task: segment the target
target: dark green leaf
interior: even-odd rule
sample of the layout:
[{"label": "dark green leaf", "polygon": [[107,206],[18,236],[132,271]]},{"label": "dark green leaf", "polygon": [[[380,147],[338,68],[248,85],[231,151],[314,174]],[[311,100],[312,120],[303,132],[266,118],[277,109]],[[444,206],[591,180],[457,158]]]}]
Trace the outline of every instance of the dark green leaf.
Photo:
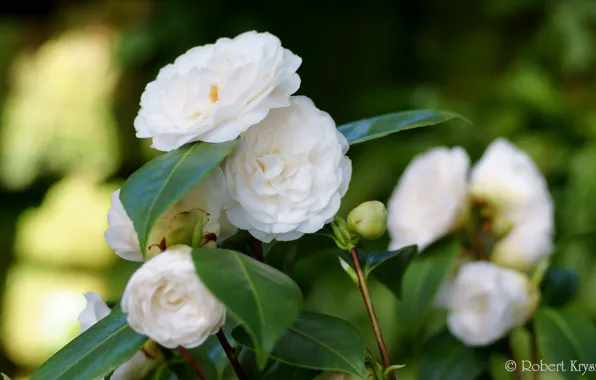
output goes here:
[{"label": "dark green leaf", "polygon": [[[359,331],[347,321],[328,315],[308,312],[305,312],[297,319],[292,327],[279,341],[271,354],[271,358],[289,365],[324,371],[337,371],[350,373],[356,376],[366,377],[364,358],[365,354],[365,343]],[[241,327],[233,330],[233,335],[240,344],[250,348],[254,348],[252,339]]]},{"label": "dark green leaf", "polygon": [[312,380],[322,372],[320,371],[297,367],[289,365],[284,363],[278,362],[274,362],[266,371],[263,376],[261,380],[281,380],[279,379],[288,380]]},{"label": "dark green leaf", "polygon": [[488,369],[488,358],[472,348],[466,346],[455,338],[448,331],[443,330],[427,341],[422,352],[422,356],[420,360],[418,376],[418,380],[471,380],[475,379],[483,372]]},{"label": "dark green leaf", "polygon": [[259,380],[262,378],[264,371],[258,367],[256,354],[253,350],[243,349],[240,354],[239,361],[244,373],[248,380]]},{"label": "dark green leaf", "polygon": [[[367,278],[370,273],[374,271],[374,277],[384,284],[399,298],[401,298],[402,279],[410,263],[418,255],[417,246],[413,245],[394,251],[380,251],[368,252],[360,250],[359,256],[364,274]],[[350,254],[348,256],[352,262]]]},{"label": "dark green leaf", "polygon": [[579,283],[577,274],[572,270],[560,268],[550,268],[546,273],[541,284],[541,303],[548,306],[557,307],[562,306],[574,298],[578,290]]},{"label": "dark green leaf", "polygon": [[147,376],[147,380],[180,380],[180,379],[175,373],[171,371],[165,363],[164,363],[159,366]]},{"label": "dark green leaf", "polygon": [[193,255],[197,272],[202,281],[219,300],[226,305],[228,312],[241,324],[246,327],[256,345],[259,365],[263,368],[266,363],[268,356],[277,341],[292,324],[299,314],[302,301],[302,297],[299,287],[285,274],[269,266],[240,253],[234,251],[219,249],[197,249],[193,250]]},{"label": "dark green leaf", "polygon": [[217,144],[195,143],[186,145],[179,149],[161,155],[144,165],[126,180],[122,187],[120,198],[128,215],[132,220],[137,233],[141,249],[145,251],[150,233],[153,225],[159,216],[202,180],[209,172],[220,164],[226,156],[230,154],[235,146],[236,141]]},{"label": "dark green leaf", "polygon": [[596,372],[587,372],[585,377],[582,377],[582,372],[576,372],[572,366],[574,362],[578,369],[580,363],[596,363],[596,328],[589,321],[578,315],[572,313],[546,308],[542,308],[536,314],[534,320],[534,329],[539,351],[547,363],[564,363],[566,371],[558,373],[566,379],[595,378]]},{"label": "dark green leaf", "polygon": [[429,309],[434,303],[437,293],[454,267],[457,257],[461,250],[461,244],[454,238],[447,238],[439,241],[427,248],[423,254],[419,255],[411,262],[404,275],[403,282],[403,300],[398,306],[403,323],[409,328],[413,328],[421,322]]},{"label": "dark green leaf", "polygon": [[338,129],[347,139],[351,145],[382,137],[398,131],[437,124],[457,118],[461,119],[469,123],[469,121],[456,113],[446,111],[434,110],[413,110],[384,115],[368,119],[361,120],[339,126]]},{"label": "dark green leaf", "polygon": [[126,323],[126,316],[120,309],[115,309],[105,318],[101,320],[60,350],[45,363],[31,376],[31,380],[55,380],[62,379],[67,380],[87,378],[92,379],[104,376],[127,360],[144,345],[147,338],[133,331]]},{"label": "dark green leaf", "polygon": [[[216,367],[212,360],[206,355],[204,353],[197,350],[189,350],[191,354],[203,371],[209,380],[216,380],[220,378]],[[197,374],[192,365],[186,360],[177,360],[176,363],[168,365],[170,369],[180,380],[202,380]]]}]

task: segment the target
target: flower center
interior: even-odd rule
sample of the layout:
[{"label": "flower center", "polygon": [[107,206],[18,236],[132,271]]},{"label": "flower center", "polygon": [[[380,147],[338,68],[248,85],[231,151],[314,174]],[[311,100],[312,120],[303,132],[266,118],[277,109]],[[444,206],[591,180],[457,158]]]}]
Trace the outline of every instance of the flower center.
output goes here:
[{"label": "flower center", "polygon": [[212,103],[216,103],[218,101],[219,95],[218,97],[219,88],[215,85],[211,85],[209,94],[208,95],[209,98]]}]

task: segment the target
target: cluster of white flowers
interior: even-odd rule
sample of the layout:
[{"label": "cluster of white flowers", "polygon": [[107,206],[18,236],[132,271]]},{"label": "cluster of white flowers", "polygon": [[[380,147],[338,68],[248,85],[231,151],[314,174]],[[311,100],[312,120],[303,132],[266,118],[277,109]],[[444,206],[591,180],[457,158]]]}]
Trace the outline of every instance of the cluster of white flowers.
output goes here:
[{"label": "cluster of white flowers", "polygon": [[[152,229],[144,256],[132,222],[120,200],[120,190],[114,192],[105,237],[108,244],[119,256],[127,260],[144,262],[129,280],[120,303],[131,328],[167,348],[199,346],[225,322],[225,306],[210,293],[196,273],[191,254],[191,244],[200,233],[200,246],[212,246],[235,233],[239,227],[263,242],[296,240],[306,233],[314,233],[331,221],[338,210],[351,178],[351,161],[345,156],[349,144],[328,114],[318,109],[308,97],[291,95],[300,87],[300,79],[296,71],[302,62],[300,58],[282,47],[279,39],[268,33],[247,32],[233,39],[223,38],[210,45],[193,48],[162,69],[155,80],[148,84],[141,98],[141,108],[134,124],[138,138],[152,138],[152,148],[168,152],[194,141],[217,143],[238,139],[236,150],[193,189],[160,216]],[[88,308],[82,313],[82,320],[91,310],[102,309],[94,321],[108,314],[110,310],[94,298],[89,298]]]},{"label": "cluster of white flowers", "polygon": [[406,245],[417,244],[421,250],[440,238],[474,223],[473,210],[479,210],[484,220],[484,232],[491,233],[495,244],[482,260],[463,263],[455,276],[440,292],[437,302],[449,310],[448,325],[452,333],[469,346],[482,346],[494,342],[513,328],[526,322],[534,312],[538,299],[538,292],[527,276],[538,264],[547,259],[552,252],[553,208],[546,182],[536,166],[526,154],[504,139],[497,139],[488,148],[469,174],[469,158],[462,148],[435,148],[415,158],[405,171],[388,203],[388,231],[391,238],[390,249],[398,249]]}]

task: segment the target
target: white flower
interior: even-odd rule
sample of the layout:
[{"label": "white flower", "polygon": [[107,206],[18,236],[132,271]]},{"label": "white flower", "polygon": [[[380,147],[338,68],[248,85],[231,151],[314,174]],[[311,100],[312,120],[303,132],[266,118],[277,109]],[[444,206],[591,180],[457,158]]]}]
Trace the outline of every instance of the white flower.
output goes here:
[{"label": "white flower", "polygon": [[416,244],[421,250],[436,240],[449,233],[456,226],[458,217],[462,211],[466,202],[467,186],[467,173],[469,166],[469,159],[465,151],[460,146],[451,149],[440,147],[430,150],[414,158],[405,170],[388,202],[388,220],[387,229],[391,238],[390,249],[394,250],[409,245]]},{"label": "white flower", "polygon": [[191,348],[199,346],[211,335],[216,333],[224,323],[226,311],[224,305],[215,298],[203,284],[196,273],[191,254],[191,247],[179,245],[170,248],[146,262],[132,275],[125,289],[121,302],[123,311],[128,314],[127,320],[132,329],[149,337],[161,345],[171,349],[181,346]]},{"label": "white flower", "polygon": [[228,186],[233,201],[226,211],[229,221],[239,228],[247,230],[255,237],[267,243],[273,239],[283,241],[294,240],[306,233],[315,233],[332,219],[339,208],[341,198],[347,190],[351,176],[351,162],[345,155],[348,148],[347,140],[337,130],[333,119],[326,113],[316,108],[311,100],[302,96],[291,97],[291,103],[289,107],[272,110],[267,118],[244,133],[234,154],[225,161],[225,172]]},{"label": "white flower", "polygon": [[289,97],[300,87],[300,79],[296,72],[302,59],[282,47],[279,39],[268,33],[253,32],[245,32],[233,39],[221,38],[213,44],[192,48],[160,71],[155,81],[148,84],[141,98],[141,108],[134,123],[138,138],[153,138],[153,148],[164,151],[170,151],[192,141],[221,142],[233,140],[250,127],[263,120],[271,109],[285,107],[290,104]]},{"label": "white flower", "polygon": [[475,201],[483,203],[491,212],[494,233],[503,237],[495,246],[492,259],[500,265],[522,270],[528,270],[552,252],[553,219],[553,207],[546,182],[536,166],[526,154],[504,139],[497,139],[487,149],[481,159],[472,171],[470,187],[470,194]]},{"label": "white flower", "polygon": [[[153,344],[145,344],[145,350],[136,352],[131,358],[116,369],[110,378],[114,380],[142,380],[157,364],[161,358],[161,354]],[[84,332],[100,320],[104,318],[109,314],[111,310],[100,295],[92,292],[86,292],[84,295],[87,302],[85,309],[80,313],[79,318],[81,329],[80,333]]]},{"label": "white flower", "polygon": [[448,325],[451,333],[468,346],[485,346],[497,340],[505,335],[512,329],[525,323],[534,312],[538,301],[538,292],[529,281],[526,276],[513,270],[501,268],[489,262],[479,261],[465,264],[461,267],[450,289]]},{"label": "white flower", "polygon": [[[197,219],[187,218],[189,212],[201,213],[204,217],[203,234],[214,233],[221,242],[236,232],[236,228],[228,223],[222,208],[224,203],[228,201],[229,196],[226,189],[223,172],[220,168],[216,168],[193,189],[189,192],[179,201],[158,218],[151,231],[148,244],[150,248],[165,245],[172,245],[168,241],[168,237],[173,237],[182,227],[192,231],[194,226],[188,223]],[[133,261],[144,261],[140,250],[137,235],[132,222],[128,216],[119,198],[120,190],[116,190],[112,196],[112,207],[108,213],[108,228],[105,232],[105,238],[109,246],[122,258]]]}]

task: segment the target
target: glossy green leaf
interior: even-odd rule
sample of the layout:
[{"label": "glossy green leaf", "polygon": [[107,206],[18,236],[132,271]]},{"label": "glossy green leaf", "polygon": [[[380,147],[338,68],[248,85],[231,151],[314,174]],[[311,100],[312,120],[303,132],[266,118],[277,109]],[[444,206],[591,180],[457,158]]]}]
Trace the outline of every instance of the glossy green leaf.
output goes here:
[{"label": "glossy green leaf", "polygon": [[262,377],[262,380],[312,380],[321,373],[321,371],[298,367],[279,362],[274,362],[265,372]]},{"label": "glossy green leaf", "polygon": [[427,312],[434,303],[437,293],[454,267],[457,257],[461,250],[461,246],[457,239],[449,237],[441,240],[435,243],[426,249],[423,254],[419,255],[411,262],[404,275],[403,282],[403,297],[402,302],[398,305],[401,319],[403,317],[403,322],[409,329],[419,325],[425,316]]},{"label": "glossy green leaf", "polygon": [[563,378],[568,379],[592,378],[596,377],[594,372],[588,373],[587,377],[582,377],[582,371],[578,372],[580,363],[596,363],[596,327],[586,319],[570,312],[559,311],[547,308],[542,308],[536,314],[534,320],[534,330],[539,351],[546,363],[564,363],[567,370],[559,373]]},{"label": "glossy green leaf", "polygon": [[60,350],[45,363],[31,376],[31,380],[46,380],[50,379],[57,380],[61,379],[66,380],[87,378],[92,379],[104,376],[126,361],[143,346],[148,338],[133,331],[126,323],[126,315],[119,308],[114,310],[105,318],[101,320]]},{"label": "glossy green leaf", "polygon": [[438,124],[454,119],[458,118],[470,123],[468,120],[457,114],[452,112],[437,110],[413,110],[389,114],[353,122],[339,126],[338,129],[347,139],[351,145],[382,137],[399,131]]},{"label": "glossy green leaf", "polygon": [[[366,347],[363,338],[358,329],[348,322],[339,318],[319,313],[303,312],[284,336],[279,340],[271,354],[271,358],[289,365],[324,371],[337,371],[350,373],[356,376],[365,377],[366,373],[364,360]],[[253,341],[247,333],[240,327],[233,330],[233,335],[240,344],[254,349]]]},{"label": "glossy green leaf", "polygon": [[248,332],[255,343],[259,366],[264,369],[269,354],[278,340],[292,324],[299,314],[302,302],[302,295],[300,290],[293,280],[283,273],[250,257],[234,251],[219,249],[196,249],[192,252],[197,272],[202,281],[219,300],[226,305],[228,312],[241,324],[246,327]]},{"label": "glossy green leaf", "polygon": [[488,358],[484,356],[481,352],[465,345],[455,338],[448,331],[443,330],[427,341],[422,351],[417,379],[422,380],[474,380],[483,372],[488,369],[489,365]]},{"label": "glossy green leaf", "polygon": [[[359,256],[364,274],[367,278],[373,270],[374,277],[384,284],[399,298],[401,298],[401,292],[403,277],[410,263],[418,255],[417,246],[413,245],[394,251],[376,251],[370,252],[359,250]],[[350,263],[353,263],[349,254]]]},{"label": "glossy green leaf", "polygon": [[549,268],[545,275],[541,284],[541,303],[548,306],[555,307],[559,307],[564,305],[575,297],[577,293],[579,285],[579,280],[577,274],[572,270],[561,268]]},{"label": "glossy green leaf", "polygon": [[195,143],[186,145],[178,149],[159,156],[146,164],[129,177],[122,186],[120,198],[128,215],[133,222],[143,253],[147,247],[148,238],[153,225],[160,215],[203,179],[209,172],[220,164],[226,156],[230,154],[235,146],[236,141],[217,144]]}]

